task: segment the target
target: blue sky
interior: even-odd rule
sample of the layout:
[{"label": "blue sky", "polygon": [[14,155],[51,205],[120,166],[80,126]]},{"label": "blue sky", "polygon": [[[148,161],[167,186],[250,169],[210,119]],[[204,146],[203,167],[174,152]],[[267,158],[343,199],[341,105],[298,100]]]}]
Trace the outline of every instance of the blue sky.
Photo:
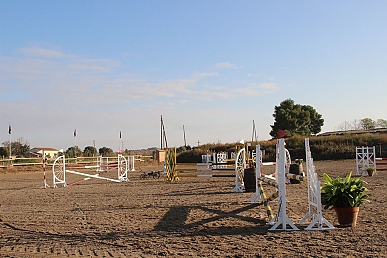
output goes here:
[{"label": "blue sky", "polygon": [[195,146],[199,143],[233,142],[251,139],[254,119],[259,140],[269,139],[270,126],[274,123],[273,117],[274,107],[289,97],[299,104],[313,106],[326,120],[321,132],[336,130],[340,124],[364,118],[387,119],[387,1],[381,1],[125,1],[3,1],[0,10],[0,88],[1,143],[9,140],[8,123],[13,127],[12,140],[22,138],[33,147],[50,147],[66,149],[74,144],[73,130],[77,130],[76,144],[82,149],[95,143],[97,148],[105,146],[116,150],[123,144],[127,150],[160,146],[160,116],[163,116],[169,146],[184,146],[183,124],[185,128],[187,145]]}]

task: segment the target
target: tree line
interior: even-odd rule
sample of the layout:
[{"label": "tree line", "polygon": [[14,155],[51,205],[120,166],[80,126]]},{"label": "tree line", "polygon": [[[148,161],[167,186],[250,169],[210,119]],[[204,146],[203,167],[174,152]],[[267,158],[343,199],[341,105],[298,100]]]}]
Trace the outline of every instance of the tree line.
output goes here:
[{"label": "tree line", "polygon": [[346,121],[339,125],[336,129],[340,131],[360,130],[369,130],[374,129],[387,128],[387,120],[383,119],[372,120],[371,118],[362,118],[364,119],[357,120],[351,121],[353,122]]},{"label": "tree line", "polygon": [[[63,152],[59,152],[58,155],[64,155],[68,158],[81,157],[91,157],[99,155],[105,156],[111,156],[115,155],[114,151],[110,148],[106,147],[99,148],[98,150],[93,146],[86,146],[83,151],[77,146],[71,146],[67,150]],[[15,141],[11,141],[11,154],[18,158],[22,158],[22,157],[26,158],[31,157],[31,148],[29,143],[22,138],[20,138]],[[3,147],[0,147],[0,157],[4,158],[9,156],[9,141],[3,142]],[[125,149],[125,154],[129,154],[129,150]]]}]

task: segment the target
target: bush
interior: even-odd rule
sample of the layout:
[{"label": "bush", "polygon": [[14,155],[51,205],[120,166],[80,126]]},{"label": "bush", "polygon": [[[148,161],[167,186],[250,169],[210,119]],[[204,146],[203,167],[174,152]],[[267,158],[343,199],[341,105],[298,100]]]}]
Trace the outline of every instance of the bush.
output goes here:
[{"label": "bush", "polygon": [[[377,156],[383,157],[387,157],[387,134],[359,134],[359,135],[347,133],[342,135],[324,136],[313,136],[309,137],[310,147],[314,160],[331,160],[352,159],[356,159],[356,147],[364,146],[367,145],[376,147]],[[206,144],[189,151],[185,151],[179,154],[178,153],[177,162],[188,163],[194,163],[201,162],[201,155],[205,155],[207,151],[211,152],[218,152],[222,151],[230,153],[235,151],[236,143],[227,143],[225,144]],[[297,158],[300,159],[305,159],[305,154],[304,137],[297,136],[286,139],[286,146],[293,160]],[[275,160],[275,150],[276,140],[260,141],[261,149],[265,154],[263,158],[264,162]],[[255,144],[252,144],[252,148],[255,149]]]}]

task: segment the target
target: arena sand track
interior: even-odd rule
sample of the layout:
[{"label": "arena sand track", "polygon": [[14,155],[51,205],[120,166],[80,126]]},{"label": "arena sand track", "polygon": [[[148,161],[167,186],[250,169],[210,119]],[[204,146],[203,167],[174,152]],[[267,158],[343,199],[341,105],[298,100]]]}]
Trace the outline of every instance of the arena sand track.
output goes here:
[{"label": "arena sand track", "polygon": [[[387,239],[386,235],[387,217],[387,197],[386,172],[380,172],[378,176],[364,178],[372,195],[371,202],[362,205],[358,220],[358,225],[354,228],[341,228],[325,231],[268,231],[266,212],[262,205],[246,203],[253,193],[231,193],[234,183],[234,178],[181,178],[180,182],[170,183],[165,182],[161,179],[139,180],[140,171],[130,172],[130,182],[118,183],[92,179],[71,187],[41,189],[43,178],[42,172],[36,171],[23,172],[4,170],[0,173],[0,187],[1,191],[0,204],[0,257],[295,257],[387,257]],[[306,183],[287,185],[288,210],[287,214],[295,224],[307,213],[307,198]],[[321,178],[323,172],[327,172],[334,177],[338,175],[343,176],[350,171],[355,169],[355,160],[345,161],[315,162],[317,172]],[[336,217],[331,209],[322,213],[332,224],[337,225]],[[271,187],[264,185],[265,191],[269,194],[274,191]],[[277,210],[277,203],[272,203],[273,211]],[[154,167],[142,167],[148,172]],[[78,179],[69,177],[69,181]],[[273,167],[264,168],[272,171]]]}]

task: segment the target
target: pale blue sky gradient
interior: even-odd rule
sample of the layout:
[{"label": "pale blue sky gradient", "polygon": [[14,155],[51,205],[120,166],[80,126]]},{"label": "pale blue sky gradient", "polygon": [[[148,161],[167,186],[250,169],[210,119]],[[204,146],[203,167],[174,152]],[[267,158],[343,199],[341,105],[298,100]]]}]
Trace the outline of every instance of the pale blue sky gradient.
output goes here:
[{"label": "pale blue sky gradient", "polygon": [[[299,104],[312,106],[326,119],[322,131],[334,131],[342,122],[368,117],[374,120],[387,117],[387,1],[133,1],[0,1],[0,89],[1,143],[8,140],[8,123],[13,127],[12,139],[22,138],[30,143],[31,147],[50,147],[66,149],[74,144],[73,129],[77,129],[76,144],[82,149],[95,143],[97,148],[105,146],[117,150],[124,142],[124,148],[135,149],[160,146],[160,115],[163,115],[169,146],[183,146],[184,142],[182,125],[185,125],[187,143],[195,147],[197,143],[232,142],[251,139],[253,119],[260,140],[269,139],[270,126],[274,123],[272,115],[275,107],[289,97]],[[119,139],[120,130],[124,137]]]}]

